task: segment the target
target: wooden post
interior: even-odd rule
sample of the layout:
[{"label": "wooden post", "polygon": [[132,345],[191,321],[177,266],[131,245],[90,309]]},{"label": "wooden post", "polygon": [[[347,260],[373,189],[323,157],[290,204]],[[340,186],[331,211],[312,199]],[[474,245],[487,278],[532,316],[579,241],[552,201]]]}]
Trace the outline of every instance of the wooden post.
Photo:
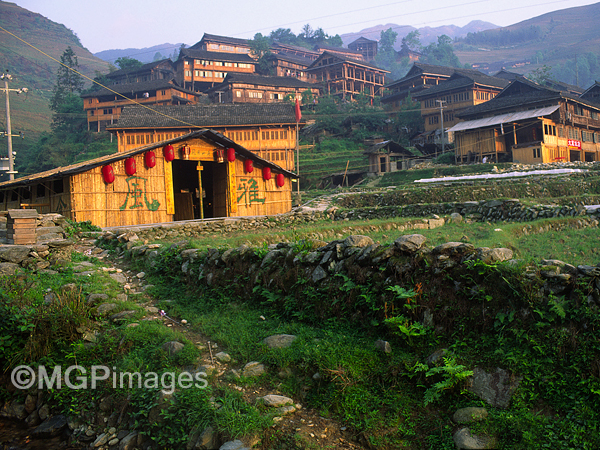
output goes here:
[{"label": "wooden post", "polygon": [[344,183],[346,180],[346,176],[349,164],[349,159],[347,162],[346,168],[344,174],[344,175],[341,186],[343,187]]},{"label": "wooden post", "polygon": [[201,175],[203,168],[201,161],[198,161],[197,169],[198,173],[199,192],[200,214],[200,218],[204,220],[203,201],[203,196],[202,177]]}]

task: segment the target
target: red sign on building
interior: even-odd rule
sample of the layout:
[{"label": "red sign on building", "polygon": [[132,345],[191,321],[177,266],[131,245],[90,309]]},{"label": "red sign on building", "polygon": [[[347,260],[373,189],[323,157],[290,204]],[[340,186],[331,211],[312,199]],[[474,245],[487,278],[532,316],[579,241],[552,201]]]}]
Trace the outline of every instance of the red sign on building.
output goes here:
[{"label": "red sign on building", "polygon": [[581,149],[581,141],[573,139],[569,139],[568,142],[568,147],[571,148]]}]

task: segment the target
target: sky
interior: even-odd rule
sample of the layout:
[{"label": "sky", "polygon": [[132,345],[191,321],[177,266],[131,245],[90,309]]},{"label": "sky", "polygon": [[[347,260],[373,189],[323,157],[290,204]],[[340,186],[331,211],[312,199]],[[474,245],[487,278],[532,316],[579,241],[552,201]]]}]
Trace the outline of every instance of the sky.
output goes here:
[{"label": "sky", "polygon": [[204,33],[247,39],[252,39],[257,32],[266,35],[279,28],[289,28],[295,34],[299,34],[306,23],[314,29],[321,28],[329,35],[352,33],[372,26],[389,24],[410,25],[415,27],[451,25],[463,26],[474,20],[483,20],[499,26],[508,26],[552,11],[597,3],[593,0],[433,0],[427,2],[420,0],[347,0],[343,1],[305,0],[300,1],[280,0],[228,0],[223,2],[204,0],[169,0],[165,1],[145,0],[9,0],[24,8],[42,15],[55,22],[63,24],[78,36],[83,46],[93,53],[112,49],[143,48],[166,43],[192,45],[201,40]]}]

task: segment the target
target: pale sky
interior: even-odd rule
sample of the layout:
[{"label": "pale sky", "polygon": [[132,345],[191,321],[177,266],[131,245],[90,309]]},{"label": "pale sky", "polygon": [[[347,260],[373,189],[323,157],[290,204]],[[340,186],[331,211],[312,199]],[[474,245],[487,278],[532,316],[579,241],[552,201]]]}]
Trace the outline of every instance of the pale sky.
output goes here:
[{"label": "pale sky", "polygon": [[341,1],[307,0],[294,1],[286,0],[229,0],[223,1],[193,0],[64,0],[9,0],[24,8],[42,15],[55,22],[63,24],[77,34],[83,46],[94,53],[104,50],[148,47],[166,43],[191,45],[199,41],[205,33],[248,39],[260,32],[266,35],[278,28],[289,28],[297,35],[307,22],[314,30],[320,27],[329,35],[357,32],[365,28],[392,23],[417,27],[451,25],[463,26],[473,20],[483,20],[499,26],[508,26],[548,12],[596,3],[592,0],[432,0],[428,2],[421,0],[349,0]]}]

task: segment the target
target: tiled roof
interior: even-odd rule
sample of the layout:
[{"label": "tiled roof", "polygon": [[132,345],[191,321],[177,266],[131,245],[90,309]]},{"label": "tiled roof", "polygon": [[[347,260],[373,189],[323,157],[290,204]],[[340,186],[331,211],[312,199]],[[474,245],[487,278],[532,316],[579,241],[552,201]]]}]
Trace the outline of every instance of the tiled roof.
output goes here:
[{"label": "tiled roof", "polygon": [[108,129],[157,128],[184,128],[197,127],[204,128],[234,126],[252,126],[272,124],[280,125],[285,124],[296,124],[294,104],[288,103],[243,103],[241,104],[190,105],[175,106],[171,105],[154,106],[150,109],[133,105],[124,108],[116,124],[108,127]]},{"label": "tiled roof", "polygon": [[308,67],[312,64],[314,60],[310,58],[303,57],[282,52],[283,53],[273,53],[268,57],[271,59],[277,59],[301,65]]},{"label": "tiled roof", "polygon": [[248,39],[243,39],[224,36],[215,35],[206,33],[205,32],[202,38],[203,39],[189,48],[193,49],[200,48],[203,42],[208,41],[212,41],[221,43],[228,44],[243,46],[249,46]]},{"label": "tiled roof", "polygon": [[376,43],[379,41],[369,39],[362,36],[360,37],[349,44],[347,45],[351,45],[359,42]]},{"label": "tiled roof", "polygon": [[457,71],[452,77],[415,95],[415,98],[420,98],[432,95],[436,95],[453,90],[460,89],[475,85],[495,87],[495,88],[502,89],[506,87],[510,83],[507,79],[489,76],[479,72],[475,73]]},{"label": "tiled roof", "polygon": [[143,73],[151,70],[168,61],[169,66],[173,69],[173,63],[169,58],[158,61],[156,61],[149,63],[147,63],[137,68],[121,69],[111,72],[105,75],[106,77],[111,78],[116,78],[127,75],[137,73]]},{"label": "tiled roof", "polygon": [[260,86],[282,87],[299,88],[305,89],[316,88],[316,85],[303,81],[293,77],[285,77],[267,76],[229,72],[223,83],[220,84],[206,91],[207,93],[212,91],[221,89],[221,84],[230,84],[237,83],[252,84]]},{"label": "tiled roof", "polygon": [[163,89],[174,89],[180,92],[184,92],[197,95],[197,93],[183,88],[176,85],[172,80],[160,79],[158,80],[152,80],[134,83],[112,85],[107,88],[102,87],[98,89],[81,95],[82,98],[90,98],[114,94],[115,92],[126,96],[137,93]]},{"label": "tiled roof", "polygon": [[316,64],[322,59],[326,57],[332,57],[336,58],[340,61],[368,67],[375,70],[386,73],[390,73],[390,71],[380,68],[373,64],[368,63],[363,60],[356,60],[352,58],[347,57],[341,54],[334,53],[324,52],[317,60],[313,62],[307,70],[317,70],[321,67],[317,67]]},{"label": "tiled roof", "polygon": [[362,57],[362,53],[357,51],[342,47],[338,47],[327,45],[315,45],[314,49],[322,50],[325,52],[330,51],[336,53],[340,53],[351,54]]},{"label": "tiled roof", "polygon": [[256,64],[256,61],[247,54],[236,53],[218,52],[214,52],[202,50],[192,49],[182,49],[180,53],[180,60],[182,56],[191,58],[196,59],[215,61],[240,62],[250,64]]}]

